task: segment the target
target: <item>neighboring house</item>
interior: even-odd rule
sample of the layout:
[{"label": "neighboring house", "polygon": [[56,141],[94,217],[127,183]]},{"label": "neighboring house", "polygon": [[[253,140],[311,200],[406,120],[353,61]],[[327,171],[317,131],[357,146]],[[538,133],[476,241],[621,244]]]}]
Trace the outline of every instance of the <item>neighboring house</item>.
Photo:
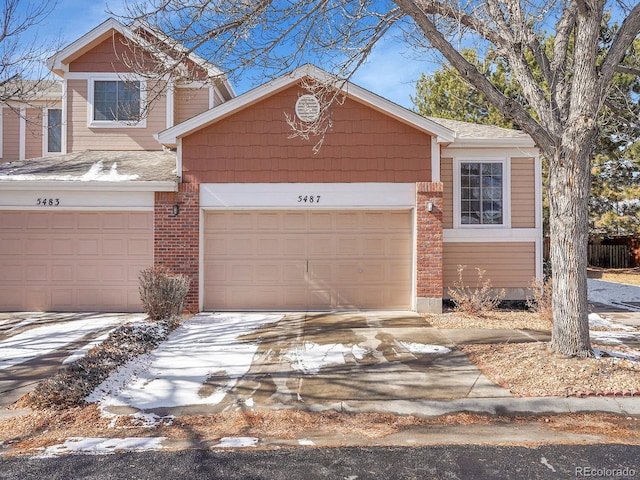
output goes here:
[{"label": "neighboring house", "polygon": [[[29,141],[20,129],[21,154],[0,167],[0,310],[77,310],[134,311],[140,309],[136,277],[141,269],[156,263],[190,276],[193,284],[186,303],[189,310],[405,309],[437,312],[457,276],[457,265],[466,265],[465,280],[474,286],[477,267],[485,270],[494,287],[506,289],[510,299],[523,299],[531,280],[542,275],[541,165],[531,138],[521,132],[420,116],[353,84],[344,84],[345,99],[331,108],[331,125],[317,154],[312,149],[317,140],[294,137],[286,117],[307,121],[313,113],[313,97],[305,88],[309,78],[324,81],[331,76],[310,64],[237,97],[226,81],[191,83],[165,82],[146,113],[147,79],[126,75],[126,41],[139,39],[140,32],[110,19],[50,59],[47,65],[61,77],[61,152],[58,156],[28,155]],[[216,74],[215,68],[194,57],[194,64]],[[3,134],[3,147],[16,136]]]}]

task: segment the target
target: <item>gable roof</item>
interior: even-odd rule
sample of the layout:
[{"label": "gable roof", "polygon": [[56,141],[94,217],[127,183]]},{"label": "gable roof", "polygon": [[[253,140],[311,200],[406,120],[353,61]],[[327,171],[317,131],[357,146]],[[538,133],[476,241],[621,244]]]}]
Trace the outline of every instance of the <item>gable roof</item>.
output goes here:
[{"label": "gable roof", "polygon": [[[170,44],[169,38],[161,32],[142,22],[134,22],[130,26],[126,26],[113,18],[109,18],[102,23],[47,59],[46,64],[49,69],[62,77],[68,70],[70,63],[110,37],[114,31],[119,33],[129,40],[133,41],[144,47],[148,47],[150,52],[162,60],[170,58],[165,54],[159,51],[135,31],[141,29],[162,42]],[[235,91],[222,71],[193,52],[189,52],[187,57],[196,64],[206,70],[210,77],[217,77],[221,79],[219,83],[226,99],[235,97]],[[171,46],[181,50],[185,47],[175,45]]]},{"label": "gable roof", "polygon": [[[165,146],[175,146],[178,138],[185,136],[203,128],[244,109],[297,83],[305,77],[311,77],[322,83],[329,83],[340,84],[340,80],[329,73],[311,64],[306,64],[293,71],[252,90],[155,135],[156,139]],[[447,127],[405,108],[352,83],[344,83],[340,89],[350,98],[436,137],[439,143],[449,143],[455,140],[455,133]]]}]

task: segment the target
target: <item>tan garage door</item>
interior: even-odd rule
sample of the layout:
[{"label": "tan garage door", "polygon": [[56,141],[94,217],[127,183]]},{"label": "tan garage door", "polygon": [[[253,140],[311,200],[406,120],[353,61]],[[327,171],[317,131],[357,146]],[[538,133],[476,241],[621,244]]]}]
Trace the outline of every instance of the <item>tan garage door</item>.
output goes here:
[{"label": "tan garage door", "polygon": [[295,309],[405,309],[411,307],[412,263],[411,211],[211,211],[205,213],[204,240],[204,306],[205,310],[262,309],[288,310]]},{"label": "tan garage door", "polygon": [[0,310],[53,311],[141,311],[137,284],[138,271],[153,264],[153,212],[63,212],[3,211],[0,215]]}]

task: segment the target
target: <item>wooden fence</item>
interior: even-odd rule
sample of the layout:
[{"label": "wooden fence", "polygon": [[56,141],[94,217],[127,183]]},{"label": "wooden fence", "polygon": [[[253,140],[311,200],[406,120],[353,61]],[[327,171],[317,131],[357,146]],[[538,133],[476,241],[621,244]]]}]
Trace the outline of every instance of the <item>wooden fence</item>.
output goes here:
[{"label": "wooden fence", "polygon": [[588,244],[588,264],[591,266],[606,268],[629,268],[631,265],[631,251],[629,245],[614,245]]}]

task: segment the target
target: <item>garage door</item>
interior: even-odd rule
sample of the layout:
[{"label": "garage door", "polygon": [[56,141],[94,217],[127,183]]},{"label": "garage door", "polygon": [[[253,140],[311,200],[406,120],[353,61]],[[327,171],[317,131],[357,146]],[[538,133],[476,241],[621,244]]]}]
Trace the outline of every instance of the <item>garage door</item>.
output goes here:
[{"label": "garage door", "polygon": [[204,309],[209,310],[258,309],[290,310],[295,309],[408,309],[411,305],[412,265],[412,224],[410,211],[210,211],[205,213],[204,240]]},{"label": "garage door", "polygon": [[153,264],[153,212],[59,212],[5,211],[0,213],[0,310],[53,311],[141,311],[137,283],[138,271]]}]

